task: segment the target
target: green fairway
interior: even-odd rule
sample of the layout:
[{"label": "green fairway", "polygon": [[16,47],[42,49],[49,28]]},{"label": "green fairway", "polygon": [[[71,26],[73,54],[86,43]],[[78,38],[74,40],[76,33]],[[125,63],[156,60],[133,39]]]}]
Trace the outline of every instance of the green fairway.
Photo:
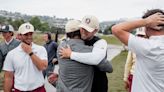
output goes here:
[{"label": "green fairway", "polygon": [[104,35],[102,36],[101,37],[101,38],[106,40],[108,44],[121,45],[123,44],[114,36],[112,35]]},{"label": "green fairway", "polygon": [[112,60],[113,71],[114,69],[113,73],[109,74],[108,75],[108,84],[109,88],[108,92],[127,92],[124,88],[123,76],[124,70],[125,60],[126,62],[127,51],[124,51],[122,52]]}]

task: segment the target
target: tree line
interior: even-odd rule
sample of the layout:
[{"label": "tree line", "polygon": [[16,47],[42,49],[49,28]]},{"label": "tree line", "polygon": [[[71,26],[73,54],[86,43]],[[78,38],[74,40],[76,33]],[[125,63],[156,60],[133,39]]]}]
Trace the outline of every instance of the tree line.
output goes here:
[{"label": "tree line", "polygon": [[1,16],[0,17],[0,24],[3,24],[1,25],[6,24],[10,24],[15,28],[13,29],[18,30],[19,26],[24,23],[26,22],[30,22],[34,27],[36,31],[37,30],[41,32],[50,32],[54,33],[63,34],[65,33],[64,29],[58,27],[52,26],[51,26],[46,22],[42,22],[37,16],[33,17],[28,21],[26,21],[23,19],[16,19],[8,18]]}]

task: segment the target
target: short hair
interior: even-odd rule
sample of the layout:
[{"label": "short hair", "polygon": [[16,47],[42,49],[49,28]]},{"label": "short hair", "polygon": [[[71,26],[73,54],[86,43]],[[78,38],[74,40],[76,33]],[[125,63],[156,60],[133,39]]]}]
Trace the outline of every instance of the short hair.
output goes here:
[{"label": "short hair", "polygon": [[67,37],[72,38],[76,37],[74,36],[79,36],[77,37],[81,38],[80,30],[77,30],[77,31],[66,33]]},{"label": "short hair", "polygon": [[[147,11],[142,17],[143,19],[148,17],[156,13],[160,13],[164,15],[164,11],[160,9],[153,9],[151,10],[147,10]],[[158,24],[160,25],[156,25],[162,27],[163,30],[164,28],[164,24]],[[155,31],[160,31],[158,30],[157,30]]]},{"label": "short hair", "polygon": [[164,15],[164,11],[160,9],[153,9],[151,10],[147,10],[147,11],[142,17],[143,19],[148,17],[156,13],[160,13]]},{"label": "short hair", "polygon": [[50,32],[48,32],[44,34],[47,34],[48,38],[48,40],[52,40],[51,33]]}]

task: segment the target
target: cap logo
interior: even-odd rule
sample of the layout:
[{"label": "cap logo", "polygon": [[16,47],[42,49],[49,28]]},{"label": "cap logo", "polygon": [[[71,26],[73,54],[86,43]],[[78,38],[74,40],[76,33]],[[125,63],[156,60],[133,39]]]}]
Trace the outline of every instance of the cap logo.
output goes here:
[{"label": "cap logo", "polygon": [[85,23],[88,24],[91,22],[90,18],[86,18]]},{"label": "cap logo", "polygon": [[30,29],[30,26],[28,25],[24,26],[27,28],[25,29]]}]

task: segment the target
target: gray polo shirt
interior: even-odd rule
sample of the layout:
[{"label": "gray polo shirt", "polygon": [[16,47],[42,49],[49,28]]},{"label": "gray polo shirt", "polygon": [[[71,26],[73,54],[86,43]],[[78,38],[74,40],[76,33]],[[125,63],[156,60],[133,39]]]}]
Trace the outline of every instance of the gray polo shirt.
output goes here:
[{"label": "gray polo shirt", "polygon": [[7,44],[4,42],[3,41],[0,45],[0,72],[1,72],[5,58],[8,52],[13,49],[17,47],[20,43],[21,42],[15,39],[14,39],[8,44]]},{"label": "gray polo shirt", "polygon": [[[91,92],[92,83],[94,74],[93,67],[89,65],[83,64],[73,60],[67,59],[63,59],[59,58],[59,54],[57,54],[59,65],[59,78],[57,84],[57,92]],[[59,45],[57,52],[62,47],[66,47],[68,44],[71,47],[72,51],[79,52],[90,52],[92,51],[92,47],[85,46],[83,41],[79,39],[71,39],[63,42]]]}]

